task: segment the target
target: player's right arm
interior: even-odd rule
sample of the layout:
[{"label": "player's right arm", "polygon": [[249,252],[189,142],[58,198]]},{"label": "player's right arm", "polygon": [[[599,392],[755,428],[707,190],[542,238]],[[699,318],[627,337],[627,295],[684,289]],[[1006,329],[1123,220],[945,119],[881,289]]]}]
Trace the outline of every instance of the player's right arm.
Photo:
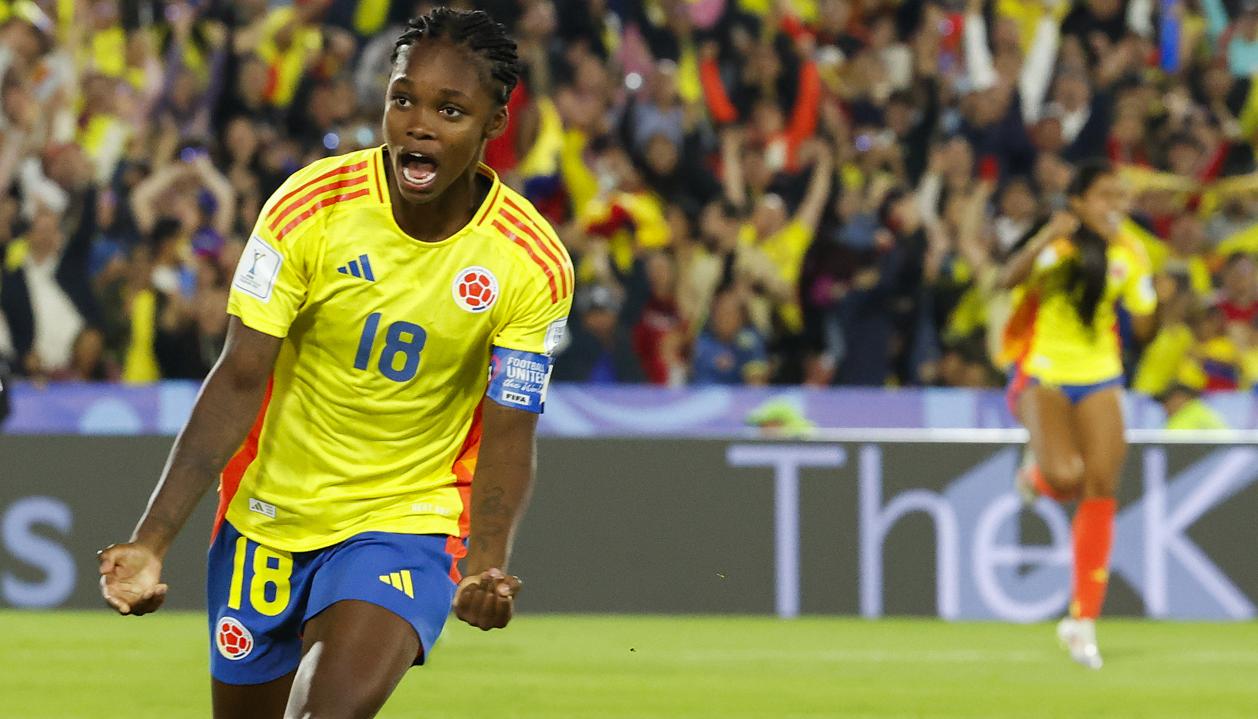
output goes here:
[{"label": "player's right arm", "polygon": [[282,339],[249,328],[234,316],[230,323],[224,352],[205,382],[188,423],[178,437],[148,507],[128,543],[109,546],[100,552],[101,590],[106,602],[121,614],[143,614],[157,610],[163,602],[167,586],[160,582],[162,561],[172,541],[247,434],[258,413]]},{"label": "player's right arm", "polygon": [[128,543],[109,546],[99,553],[102,592],[106,602],[121,614],[144,614],[160,608],[167,588],[160,580],[162,561],[168,548],[200,500],[248,434],[257,417],[283,341],[292,322],[305,301],[309,278],[306,238],[319,223],[307,220],[314,214],[300,210],[335,188],[339,169],[321,175],[329,165],[317,163],[291,176],[263,208],[233,278],[228,305],[231,318],[224,350],[202,388],[188,422],[177,439],[145,512]]}]

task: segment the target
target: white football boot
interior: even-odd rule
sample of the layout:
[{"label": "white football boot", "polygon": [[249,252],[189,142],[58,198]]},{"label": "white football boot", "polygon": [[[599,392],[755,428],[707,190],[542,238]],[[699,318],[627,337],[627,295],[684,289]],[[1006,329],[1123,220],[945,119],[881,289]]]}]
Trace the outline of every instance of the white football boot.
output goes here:
[{"label": "white football boot", "polygon": [[1077,663],[1087,668],[1095,670],[1100,669],[1103,663],[1096,640],[1095,621],[1090,619],[1077,619],[1069,617],[1063,619],[1058,623],[1056,631],[1058,640],[1062,647],[1068,650],[1072,659]]}]

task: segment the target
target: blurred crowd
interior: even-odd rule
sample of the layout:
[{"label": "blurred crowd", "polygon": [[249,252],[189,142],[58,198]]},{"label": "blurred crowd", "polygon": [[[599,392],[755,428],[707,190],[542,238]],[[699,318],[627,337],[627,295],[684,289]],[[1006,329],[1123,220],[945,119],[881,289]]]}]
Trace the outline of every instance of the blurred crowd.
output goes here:
[{"label": "blurred crowd", "polygon": [[[1258,0],[484,0],[447,4],[488,10],[515,33],[524,70],[507,134],[487,148],[486,161],[551,219],[576,261],[579,287],[555,379],[598,383],[996,386],[1004,377],[990,358],[1009,309],[994,280],[1002,260],[1064,203],[1075,162],[1106,156],[1122,169],[1131,205],[1127,230],[1143,240],[1156,273],[1160,330],[1148,346],[1125,341],[1131,383],[1142,392],[1250,389],[1258,375],[1258,173],[1253,152],[1258,139]],[[433,4],[411,0],[297,0],[291,3],[110,0],[0,0],[0,356],[28,378],[143,381],[204,376],[224,343],[227,283],[261,205],[291,172],[316,158],[377,145],[390,50],[406,19]]]}]

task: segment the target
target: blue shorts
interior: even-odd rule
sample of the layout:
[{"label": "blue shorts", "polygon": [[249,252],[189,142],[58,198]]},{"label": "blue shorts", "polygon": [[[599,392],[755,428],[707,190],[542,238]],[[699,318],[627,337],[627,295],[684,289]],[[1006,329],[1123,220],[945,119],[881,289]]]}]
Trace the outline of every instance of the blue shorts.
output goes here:
[{"label": "blue shorts", "polygon": [[1078,404],[1092,394],[1113,387],[1123,388],[1124,380],[1121,376],[1097,383],[1077,385],[1052,385],[1063,393],[1071,404]]},{"label": "blue shorts", "polygon": [[301,633],[306,622],[340,600],[360,600],[380,606],[407,620],[417,632],[422,648],[414,663],[421,664],[440,634],[451,608],[455,588],[454,559],[449,550],[453,539],[443,535],[410,535],[368,531],[326,548],[304,552],[288,552],[271,549],[241,535],[230,523],[223,521],[210,548],[207,584],[209,626],[211,635],[210,665],[213,678],[227,684],[259,684],[277,679],[297,669],[302,653]]},{"label": "blue shorts", "polygon": [[1072,405],[1078,404],[1092,394],[1113,387],[1123,387],[1125,379],[1122,375],[1096,383],[1075,385],[1069,384],[1061,385],[1046,383],[1034,376],[1027,373],[1018,365],[1011,373],[1009,383],[1007,387],[1007,399],[1011,413],[1017,416],[1019,397],[1026,388],[1033,386],[1046,386],[1060,391]]}]

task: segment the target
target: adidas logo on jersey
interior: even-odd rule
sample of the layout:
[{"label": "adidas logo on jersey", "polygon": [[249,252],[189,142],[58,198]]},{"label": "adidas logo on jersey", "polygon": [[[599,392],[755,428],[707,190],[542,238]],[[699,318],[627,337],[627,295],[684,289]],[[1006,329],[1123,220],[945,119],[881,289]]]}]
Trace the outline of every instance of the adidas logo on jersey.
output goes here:
[{"label": "adidas logo on jersey", "polygon": [[401,571],[379,576],[379,580],[383,583],[403,592],[410,598],[414,599],[414,594],[411,574],[409,570],[403,570]]},{"label": "adidas logo on jersey", "polygon": [[338,273],[352,276],[374,282],[376,279],[372,270],[368,256],[364,254],[355,259],[348,262],[347,264],[337,268]]}]

